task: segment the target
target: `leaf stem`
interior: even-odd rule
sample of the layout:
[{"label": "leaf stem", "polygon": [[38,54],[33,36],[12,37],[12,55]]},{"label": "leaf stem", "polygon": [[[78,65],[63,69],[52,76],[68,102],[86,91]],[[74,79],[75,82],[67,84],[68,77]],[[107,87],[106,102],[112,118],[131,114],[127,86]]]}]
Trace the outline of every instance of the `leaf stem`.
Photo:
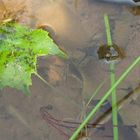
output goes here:
[{"label": "leaf stem", "polygon": [[47,81],[41,76],[36,72],[34,74],[42,81],[50,87],[50,88],[54,89],[54,87]]}]

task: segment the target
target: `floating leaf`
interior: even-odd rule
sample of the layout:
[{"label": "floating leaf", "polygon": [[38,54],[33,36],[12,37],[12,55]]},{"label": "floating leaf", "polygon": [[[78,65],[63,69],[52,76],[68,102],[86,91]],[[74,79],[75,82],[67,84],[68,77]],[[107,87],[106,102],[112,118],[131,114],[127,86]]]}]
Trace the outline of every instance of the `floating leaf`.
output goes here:
[{"label": "floating leaf", "polygon": [[40,29],[31,29],[21,25],[17,23],[3,23],[5,24],[0,24],[0,89],[2,89],[7,86],[21,90],[26,93],[29,92],[29,86],[32,85],[31,76],[33,73],[37,73],[36,67],[37,61],[37,57],[41,56],[50,55],[57,55],[62,57],[67,58],[67,55],[62,51],[59,48],[48,35],[48,32]]}]

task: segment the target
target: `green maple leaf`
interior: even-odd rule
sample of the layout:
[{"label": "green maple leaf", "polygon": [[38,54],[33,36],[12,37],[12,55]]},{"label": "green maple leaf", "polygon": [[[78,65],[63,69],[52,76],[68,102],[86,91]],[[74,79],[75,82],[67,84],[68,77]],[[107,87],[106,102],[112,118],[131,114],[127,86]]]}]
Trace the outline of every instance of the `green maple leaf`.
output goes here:
[{"label": "green maple leaf", "polygon": [[57,55],[66,58],[67,56],[64,52],[59,49],[59,48],[48,35],[48,32],[44,31],[40,29],[30,29],[24,26],[20,25],[16,23],[6,23],[4,24],[0,24],[0,89],[2,89],[7,86],[21,90],[25,93],[29,93],[29,86],[32,85],[31,76],[34,72],[35,75],[37,72],[36,67],[37,61],[37,57],[41,56],[50,55]]}]

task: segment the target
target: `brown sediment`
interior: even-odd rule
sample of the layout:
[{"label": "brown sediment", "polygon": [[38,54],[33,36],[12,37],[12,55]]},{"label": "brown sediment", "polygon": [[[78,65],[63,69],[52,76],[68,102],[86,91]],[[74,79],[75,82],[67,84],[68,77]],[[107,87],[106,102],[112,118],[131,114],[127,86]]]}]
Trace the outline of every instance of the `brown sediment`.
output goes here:
[{"label": "brown sediment", "polygon": [[16,10],[13,8],[10,9],[6,7],[4,1],[1,1],[1,7],[3,7],[3,10],[0,17],[0,22],[5,22],[14,21],[18,21],[23,13],[25,12],[25,4],[24,3],[20,3],[20,4],[16,6]]},{"label": "brown sediment", "polygon": [[134,15],[140,15],[140,6],[135,6],[137,7],[133,7],[129,8],[129,11]]}]

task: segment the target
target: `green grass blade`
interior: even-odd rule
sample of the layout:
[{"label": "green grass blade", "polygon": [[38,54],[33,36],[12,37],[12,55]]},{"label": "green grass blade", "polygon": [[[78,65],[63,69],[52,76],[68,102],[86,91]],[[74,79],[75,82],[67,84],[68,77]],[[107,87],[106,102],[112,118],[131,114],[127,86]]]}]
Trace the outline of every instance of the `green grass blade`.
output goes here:
[{"label": "green grass blade", "polygon": [[102,87],[105,82],[104,80],[103,82],[102,82],[98,85],[96,89],[93,93],[86,105],[86,109],[88,107],[90,103],[97,94]]},{"label": "green grass blade", "polygon": [[[117,99],[116,94],[116,90],[115,88],[112,92],[112,113],[113,129],[113,136],[114,140],[118,140],[119,139],[118,124],[118,120],[117,105]],[[107,42],[109,47],[113,45],[112,43],[111,32],[110,28],[109,19],[107,14],[104,15],[104,19],[106,30],[107,38]],[[113,63],[110,64],[110,68],[111,74],[110,73],[111,82],[111,86],[113,86],[115,82],[115,64]]]},{"label": "green grass blade", "polygon": [[138,57],[134,60],[134,61],[124,72],[120,77],[114,84],[106,93],[99,102],[92,110],[87,116],[77,129],[75,131],[69,140],[75,140],[80,132],[84,127],[94,116],[97,111],[105,101],[112,93],[115,88],[122,82],[129,73],[140,61],[140,56]]},{"label": "green grass blade", "polygon": [[[113,128],[113,132],[114,140],[118,140],[119,138],[118,123],[118,116],[117,101],[116,90],[115,88],[112,92],[112,114]],[[114,74],[115,70],[115,66],[112,62],[110,65],[111,75],[110,73],[111,81],[111,86],[113,86],[115,82],[115,72]]]},{"label": "green grass blade", "polygon": [[108,46],[112,46],[112,38],[110,32],[110,27],[108,17],[107,13],[106,15],[105,13],[104,18],[105,25],[107,37],[107,42]]}]

